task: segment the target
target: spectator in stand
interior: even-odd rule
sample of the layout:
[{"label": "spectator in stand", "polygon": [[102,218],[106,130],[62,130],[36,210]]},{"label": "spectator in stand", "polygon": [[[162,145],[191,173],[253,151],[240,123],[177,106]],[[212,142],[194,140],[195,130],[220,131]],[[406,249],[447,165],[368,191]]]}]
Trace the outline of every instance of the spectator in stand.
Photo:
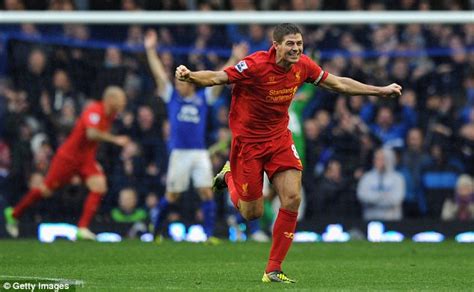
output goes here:
[{"label": "spectator in stand", "polygon": [[404,147],[404,138],[408,130],[416,125],[417,115],[414,109],[415,104],[410,100],[404,99],[405,95],[400,98],[400,102],[402,106],[402,115],[399,122],[396,122],[392,108],[388,106],[382,106],[378,109],[376,117],[376,122],[370,126],[372,133],[381,141],[384,146],[391,147]]},{"label": "spectator in stand", "polygon": [[51,0],[49,3],[48,10],[68,11],[76,10],[75,9],[75,5],[73,1],[71,0]]},{"label": "spectator in stand", "polygon": [[312,208],[314,213],[313,216],[319,220],[324,219],[332,218],[332,220],[339,220],[345,218],[357,218],[359,214],[357,206],[358,205],[357,198],[354,196],[355,192],[350,186],[351,182],[347,177],[343,175],[341,162],[337,160],[330,160],[324,172],[323,177],[319,180],[317,184],[315,201],[312,206],[307,206]]},{"label": "spectator in stand", "polygon": [[[33,158],[30,147],[30,141],[32,138],[32,133],[33,131],[30,125],[26,122],[28,106],[26,93],[12,90],[7,92],[7,98],[10,100],[8,106],[9,110],[4,119],[4,137],[12,152],[11,176],[13,181],[18,182],[13,185],[13,193],[18,194],[26,190],[26,185],[29,177],[32,171],[32,160]],[[16,197],[13,199],[16,201]]]},{"label": "spectator in stand", "polygon": [[331,148],[333,151],[333,157],[338,160],[344,162],[342,169],[344,176],[352,177],[354,172],[360,163],[359,157],[353,153],[360,153],[361,149],[360,137],[361,135],[369,132],[368,127],[358,118],[347,112],[341,115],[338,120],[336,126],[332,128],[329,139],[331,142]]},{"label": "spectator in stand", "polygon": [[[320,138],[321,131],[321,127],[318,122],[314,119],[308,119],[304,122],[305,152],[306,150],[305,157],[306,163],[305,168],[302,174],[302,180],[303,186],[305,190],[305,195],[308,201],[308,205],[314,206],[317,197],[316,174],[317,167],[319,163],[320,156],[323,151],[324,147]],[[308,207],[306,211],[306,216],[311,217],[314,212],[313,207]]]},{"label": "spectator in stand", "polygon": [[397,221],[403,219],[402,207],[402,203],[405,196],[405,182],[403,176],[394,169],[395,165],[395,156],[394,151],[388,148],[380,148],[374,153],[373,169],[362,176],[357,187],[357,196],[362,206],[363,216],[364,220],[372,220]]},{"label": "spectator in stand", "polygon": [[134,47],[141,46],[143,42],[143,30],[141,26],[137,25],[130,25],[127,32],[127,37],[125,41],[126,45],[133,48]]},{"label": "spectator in stand", "polygon": [[419,128],[412,128],[408,133],[406,139],[406,146],[401,155],[401,159],[400,163],[402,167],[406,169],[408,175],[412,181],[412,189],[407,189],[407,193],[404,202],[404,213],[405,217],[420,217],[426,213],[426,200],[423,192],[422,171],[423,166],[427,164],[430,158],[426,151],[424,143],[424,136],[422,130]]},{"label": "spectator in stand", "polygon": [[135,223],[144,222],[147,218],[147,214],[145,210],[137,206],[138,204],[138,195],[135,189],[128,187],[130,188],[124,188],[119,192],[118,201],[118,206],[111,211],[111,217],[114,222],[123,223]]},{"label": "spectator in stand", "polygon": [[162,143],[162,134],[161,134],[159,121],[156,120],[155,113],[152,108],[148,105],[143,105],[138,108],[137,115],[137,127],[134,134],[132,135],[133,139],[141,142],[142,147],[142,154],[144,159],[148,164],[144,166],[148,173],[152,173],[151,169],[156,169],[157,163],[160,159],[159,155],[159,151]]},{"label": "spectator in stand", "polygon": [[128,187],[120,190],[118,198],[118,206],[110,211],[110,215],[113,221],[119,223],[127,223],[131,226],[126,234],[130,238],[135,238],[139,235],[143,234],[147,232],[147,228],[146,223],[148,215],[146,210],[138,206],[138,195],[135,189]]},{"label": "spectator in stand", "polygon": [[5,0],[3,4],[4,4],[4,6],[3,8],[8,11],[9,9],[10,11],[17,10],[25,10],[25,6],[23,1],[21,0]]},{"label": "spectator in stand", "polygon": [[227,25],[226,31],[228,36],[230,37],[231,42],[235,43],[244,42],[248,43],[249,49],[249,54],[261,50],[267,50],[271,45],[268,39],[265,27],[259,24],[250,24],[249,26]]},{"label": "spectator in stand", "polygon": [[144,195],[146,192],[144,180],[145,174],[145,169],[142,167],[146,164],[141,154],[138,143],[132,142],[122,148],[118,162],[114,164],[113,175],[109,178],[112,181],[110,193],[114,194],[119,192],[122,189],[128,186],[134,188],[140,195]]},{"label": "spectator in stand", "polygon": [[[161,188],[161,182],[160,177],[166,174],[167,148],[166,149],[165,137],[162,131],[164,127],[165,123],[158,120],[155,113],[150,105],[142,105],[138,107],[136,121],[131,130],[133,141],[139,141],[141,157],[143,164],[138,164],[144,169],[143,178],[141,182],[141,187],[148,188],[148,191],[158,192]],[[140,192],[144,191],[139,187],[137,187]]]},{"label": "spectator in stand", "polygon": [[427,164],[422,167],[422,182],[427,203],[428,217],[435,219],[439,219],[441,216],[442,207],[444,202],[447,198],[453,198],[456,181],[459,175],[462,171],[462,166],[458,160],[448,157],[447,146],[440,144],[434,144],[429,147],[430,159]]},{"label": "spectator in stand", "polygon": [[451,220],[468,221],[474,219],[474,179],[468,175],[464,174],[458,177],[458,179],[456,183],[455,200],[447,199],[444,203],[442,213],[442,220]]},{"label": "spectator in stand", "polygon": [[135,11],[142,10],[143,8],[143,7],[140,2],[141,1],[135,0],[122,0],[121,2],[121,6],[122,10],[127,11]]},{"label": "spectator in stand", "polygon": [[75,110],[81,108],[83,103],[76,94],[71,85],[68,74],[63,69],[57,69],[53,76],[53,83],[51,89],[48,91],[43,91],[40,97],[40,102],[41,112],[44,123],[44,129],[55,148],[60,144],[59,140],[69,133],[74,124],[75,114]]},{"label": "spectator in stand", "polygon": [[27,97],[28,103],[30,107],[29,111],[36,116],[40,116],[41,115],[39,103],[40,103],[40,97],[43,91],[48,91],[51,83],[50,77],[47,68],[47,59],[46,55],[41,49],[35,49],[30,52],[28,59],[28,66],[27,71],[22,74],[19,74],[17,77],[16,83],[19,89],[23,90],[27,93]]},{"label": "spectator in stand", "polygon": [[[441,143],[450,146],[453,141],[454,136],[455,122],[453,103],[452,97],[448,95],[438,97],[431,97],[436,99],[433,101],[436,102],[438,106],[433,110],[429,112],[424,118],[425,120],[421,122],[425,125],[427,139],[427,143],[431,144],[436,143]],[[452,153],[451,147],[445,149]]]},{"label": "spectator in stand", "polygon": [[123,63],[122,54],[119,48],[111,46],[106,49],[105,53],[104,62],[98,70],[95,82],[95,92],[94,96],[100,96],[100,92],[102,92],[107,86],[112,85],[122,86],[124,83],[126,75],[126,69]]}]

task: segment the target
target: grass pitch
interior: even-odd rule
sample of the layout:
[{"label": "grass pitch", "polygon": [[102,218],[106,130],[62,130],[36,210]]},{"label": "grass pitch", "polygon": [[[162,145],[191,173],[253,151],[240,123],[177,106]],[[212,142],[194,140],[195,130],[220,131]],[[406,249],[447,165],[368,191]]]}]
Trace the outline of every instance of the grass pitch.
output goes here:
[{"label": "grass pitch", "polygon": [[292,285],[275,283],[263,284],[261,280],[270,245],[255,243],[224,243],[218,246],[209,246],[202,244],[165,242],[159,245],[134,241],[126,241],[121,243],[69,242],[59,242],[44,244],[31,240],[2,240],[0,244],[0,280],[10,277],[24,278],[29,277],[57,278],[84,281],[83,288],[77,287],[76,291],[161,291],[167,289],[187,291],[198,289],[213,291],[250,291],[290,289],[301,291],[362,291],[370,290],[433,291],[474,291],[474,245],[449,242],[438,244],[427,244],[407,242],[394,244],[365,242],[293,244],[284,266],[284,271],[299,282]]}]

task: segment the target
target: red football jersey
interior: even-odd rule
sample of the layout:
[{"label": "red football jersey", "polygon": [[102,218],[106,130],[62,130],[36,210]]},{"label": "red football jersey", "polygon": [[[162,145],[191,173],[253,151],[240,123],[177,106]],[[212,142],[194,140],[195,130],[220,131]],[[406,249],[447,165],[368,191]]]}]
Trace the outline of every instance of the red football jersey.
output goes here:
[{"label": "red football jersey", "polygon": [[323,71],[315,62],[305,55],[301,55],[300,60],[287,71],[282,67],[276,64],[276,51],[273,46],[269,51],[260,51],[246,57],[236,65],[224,69],[228,76],[229,82],[235,84],[232,93],[232,98],[229,116],[229,124],[234,137],[249,142],[256,142],[272,140],[280,136],[287,131],[289,119],[288,109],[297,90],[304,82],[313,83],[317,85],[327,77],[327,72]]},{"label": "red football jersey", "polygon": [[89,140],[86,135],[86,129],[90,127],[95,128],[101,131],[109,131],[116,115],[108,117],[105,113],[103,102],[93,102],[88,105],[76,122],[75,126],[71,133],[63,144],[58,150],[60,154],[75,160],[80,160],[95,159],[98,146],[98,141]]}]

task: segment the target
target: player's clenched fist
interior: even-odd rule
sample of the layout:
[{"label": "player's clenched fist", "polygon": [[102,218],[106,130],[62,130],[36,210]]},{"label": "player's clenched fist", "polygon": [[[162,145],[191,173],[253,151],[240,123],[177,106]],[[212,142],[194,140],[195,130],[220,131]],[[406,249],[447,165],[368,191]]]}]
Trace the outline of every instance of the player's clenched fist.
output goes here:
[{"label": "player's clenched fist", "polygon": [[178,80],[183,81],[189,81],[191,71],[186,67],[183,65],[181,65],[177,67],[175,72],[175,76]]},{"label": "player's clenched fist", "polygon": [[393,83],[389,85],[382,88],[381,96],[386,97],[396,97],[401,96],[402,91],[402,87],[399,85],[395,83]]}]

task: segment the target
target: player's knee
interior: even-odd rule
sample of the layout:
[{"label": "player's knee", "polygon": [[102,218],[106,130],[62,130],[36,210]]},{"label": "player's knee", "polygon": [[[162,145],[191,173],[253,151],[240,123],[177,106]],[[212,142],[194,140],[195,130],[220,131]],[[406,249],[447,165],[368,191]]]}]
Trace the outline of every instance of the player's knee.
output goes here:
[{"label": "player's knee", "polygon": [[285,209],[296,210],[299,208],[301,201],[301,196],[299,192],[289,192],[282,201],[282,207]]},{"label": "player's knee", "polygon": [[249,221],[257,219],[263,216],[263,208],[257,208],[253,209],[241,210],[241,214],[244,219]]},{"label": "player's knee", "polygon": [[105,184],[100,183],[102,184],[96,184],[92,186],[91,185],[90,191],[101,194],[104,194],[108,192],[108,189],[106,184],[104,183]]},{"label": "player's knee", "polygon": [[41,191],[41,196],[44,198],[49,198],[53,195],[53,191],[49,188],[43,183],[39,186],[40,193]]},{"label": "player's knee", "polygon": [[52,191],[47,188],[43,189],[41,191],[41,196],[44,198],[48,198],[52,197],[53,193]]},{"label": "player's knee", "polygon": [[165,195],[167,201],[172,204],[176,202],[179,198],[179,193],[169,192],[168,191]]},{"label": "player's knee", "polygon": [[86,184],[89,190],[96,193],[103,194],[107,193],[108,189],[106,180],[105,176],[101,175],[96,175],[91,177],[86,180]]},{"label": "player's knee", "polygon": [[199,193],[202,200],[206,201],[208,200],[212,200],[214,198],[213,193],[211,188],[201,188],[200,190],[199,188]]}]

